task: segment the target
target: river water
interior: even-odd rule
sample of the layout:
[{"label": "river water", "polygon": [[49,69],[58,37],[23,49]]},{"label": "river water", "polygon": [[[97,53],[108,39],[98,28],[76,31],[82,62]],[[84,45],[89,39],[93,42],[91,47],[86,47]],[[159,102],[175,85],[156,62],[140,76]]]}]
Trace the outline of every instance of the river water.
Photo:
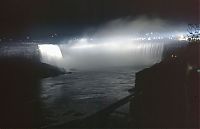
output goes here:
[{"label": "river water", "polygon": [[42,112],[42,117],[43,115],[44,121],[43,126],[49,126],[55,124],[63,123],[74,119],[81,118],[87,116],[104,108],[111,104],[116,102],[129,94],[128,90],[134,87],[135,74],[135,70],[126,68],[126,69],[115,70],[105,71],[85,71],[75,72],[71,74],[67,74],[51,78],[48,78],[41,80],[41,90],[40,95],[41,109],[45,112]]}]

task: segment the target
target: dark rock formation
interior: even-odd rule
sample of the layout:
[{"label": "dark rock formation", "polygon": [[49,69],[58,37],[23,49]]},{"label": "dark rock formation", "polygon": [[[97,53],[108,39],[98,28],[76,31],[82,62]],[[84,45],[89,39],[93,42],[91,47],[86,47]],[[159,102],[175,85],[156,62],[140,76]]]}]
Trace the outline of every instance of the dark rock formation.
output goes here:
[{"label": "dark rock formation", "polygon": [[181,127],[188,128],[195,128],[199,127],[199,118],[200,114],[199,110],[199,90],[200,72],[199,74],[200,64],[199,60],[200,58],[200,43],[191,43],[183,48],[177,50],[170,54],[170,56],[165,59],[161,63],[157,64],[150,68],[148,68],[136,74],[136,86],[135,90],[136,94],[134,99],[131,103],[131,109],[132,115],[136,121],[137,127],[166,128],[177,128]]},{"label": "dark rock formation", "polygon": [[42,117],[40,113],[41,112],[39,108],[41,104],[38,100],[39,100],[38,97],[40,97],[41,88],[40,83],[40,79],[47,77],[54,76],[56,76],[60,74],[64,74],[64,72],[59,69],[49,65],[41,63],[38,61],[26,58],[16,57],[6,57],[0,59],[0,106],[1,104],[0,111],[0,127],[24,127],[22,128],[29,127],[39,127],[42,122]]}]

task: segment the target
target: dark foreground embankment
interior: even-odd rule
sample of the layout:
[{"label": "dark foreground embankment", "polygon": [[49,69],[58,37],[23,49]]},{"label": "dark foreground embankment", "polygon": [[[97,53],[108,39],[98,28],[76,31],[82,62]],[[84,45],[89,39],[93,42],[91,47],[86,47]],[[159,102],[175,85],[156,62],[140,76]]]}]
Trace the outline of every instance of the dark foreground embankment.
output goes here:
[{"label": "dark foreground embankment", "polygon": [[136,121],[137,127],[147,127],[156,128],[154,127],[163,128],[177,128],[181,127],[186,128],[198,128],[200,123],[199,118],[200,114],[199,110],[199,100],[200,72],[199,74],[200,65],[199,61],[200,57],[200,43],[191,43],[186,47],[181,49],[174,52],[166,59],[162,62],[140,72],[136,76],[136,94],[134,99],[132,100],[131,105],[132,115]]},{"label": "dark foreground embankment", "polygon": [[64,72],[52,66],[45,64],[43,64],[38,61],[36,61],[24,58],[16,57],[10,58],[12,57],[8,57],[4,58],[1,58],[0,61],[0,104],[1,105],[0,110],[0,127],[35,127],[39,127],[42,119],[40,112],[41,109],[38,109],[38,105],[42,104],[38,101],[37,97],[39,97],[40,79],[43,78],[51,76],[56,76],[60,74],[63,74]]}]

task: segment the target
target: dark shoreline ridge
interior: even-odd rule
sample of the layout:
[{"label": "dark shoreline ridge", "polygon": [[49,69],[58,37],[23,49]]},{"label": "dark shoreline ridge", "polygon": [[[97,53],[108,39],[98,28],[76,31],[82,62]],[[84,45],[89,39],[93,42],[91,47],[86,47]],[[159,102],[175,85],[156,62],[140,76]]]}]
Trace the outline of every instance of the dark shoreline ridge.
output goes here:
[{"label": "dark shoreline ridge", "polygon": [[57,76],[61,74],[64,74],[65,72],[53,66],[39,62],[38,59],[36,60],[15,56],[17,57],[1,57],[0,60],[0,83],[1,81],[0,88],[0,106],[1,104],[0,111],[1,116],[0,121],[0,127],[36,127],[40,127],[43,122],[42,115],[41,117],[39,106],[40,108],[41,103],[37,99],[41,91],[40,90],[40,79],[48,77]]},{"label": "dark shoreline ridge", "polygon": [[199,60],[200,58],[200,42],[192,42],[183,48],[181,48],[171,53],[172,54],[162,62],[144,70],[136,74],[135,98],[131,102],[130,107],[132,115],[136,121],[136,125],[134,126],[140,127],[165,128],[163,127],[176,128],[182,127],[185,128],[195,128],[200,127],[199,124],[200,109],[199,106],[199,88],[200,72],[199,74],[200,64]]}]

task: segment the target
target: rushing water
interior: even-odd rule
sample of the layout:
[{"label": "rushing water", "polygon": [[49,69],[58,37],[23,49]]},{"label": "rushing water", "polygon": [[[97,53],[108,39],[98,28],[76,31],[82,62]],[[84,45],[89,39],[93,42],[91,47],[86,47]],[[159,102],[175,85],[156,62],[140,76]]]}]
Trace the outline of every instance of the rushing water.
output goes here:
[{"label": "rushing water", "polygon": [[122,40],[117,41],[113,42],[114,41],[108,41],[100,43],[94,41],[90,41],[81,39],[80,41],[73,41],[76,43],[69,43],[57,45],[53,45],[49,44],[39,45],[39,48],[41,55],[42,62],[49,64],[54,65],[58,67],[63,68],[67,70],[73,69],[84,70],[96,70],[109,68],[116,67],[135,67],[143,65],[149,66],[161,61],[163,52],[164,44],[159,42],[137,42],[130,40],[129,40],[125,42]]}]

